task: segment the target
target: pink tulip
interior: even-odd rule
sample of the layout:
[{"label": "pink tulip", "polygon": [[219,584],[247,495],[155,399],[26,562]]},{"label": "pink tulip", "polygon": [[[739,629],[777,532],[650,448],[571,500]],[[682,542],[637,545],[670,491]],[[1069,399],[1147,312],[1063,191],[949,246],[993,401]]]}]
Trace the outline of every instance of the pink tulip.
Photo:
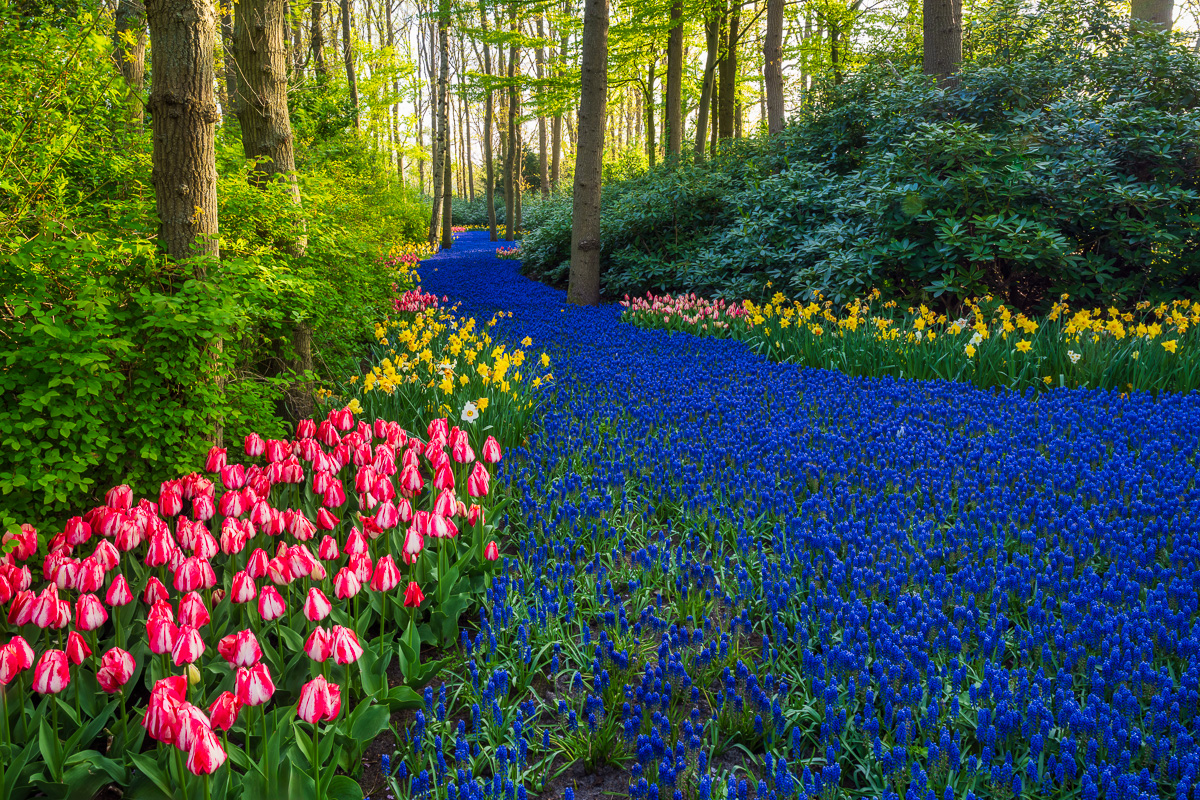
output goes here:
[{"label": "pink tulip", "polygon": [[392,498],[382,502],[376,511],[374,518],[374,522],[377,527],[382,530],[389,530],[395,527],[400,521],[400,515],[396,505],[392,502]]},{"label": "pink tulip", "polygon": [[0,686],[6,686],[18,675],[29,667],[24,664],[21,651],[10,642],[0,648]]},{"label": "pink tulip", "polygon": [[227,449],[214,446],[209,451],[206,458],[205,467],[205,472],[214,473],[220,472],[226,466],[227,460]]},{"label": "pink tulip", "polygon": [[397,586],[401,579],[399,569],[390,553],[379,559],[370,582],[370,588],[374,591],[389,591]]},{"label": "pink tulip", "polygon": [[255,579],[260,579],[267,576],[269,563],[269,556],[262,548],[257,548],[252,552],[248,561],[246,571],[249,576]]},{"label": "pink tulip", "polygon": [[70,682],[70,676],[67,653],[61,650],[53,649],[43,653],[36,666],[32,687],[34,691],[43,694],[56,694],[66,688]]},{"label": "pink tulip", "polygon": [[438,496],[435,502],[433,513],[445,516],[453,516],[457,510],[457,499],[453,491],[448,489],[442,491]]},{"label": "pink tulip", "polygon": [[293,515],[289,530],[298,541],[309,541],[316,533],[316,527],[307,517],[302,511],[296,511]]},{"label": "pink tulip", "polygon": [[281,617],[286,611],[286,603],[274,586],[266,586],[260,591],[258,607],[261,618],[267,622]]},{"label": "pink tulip", "polygon": [[327,681],[323,676],[318,676],[306,684],[302,689],[297,708],[298,714],[301,719],[312,724],[316,724],[323,720],[333,720],[339,715],[341,706],[341,698],[340,687]]},{"label": "pink tulip", "polygon": [[328,531],[334,530],[340,522],[339,518],[335,516],[325,508],[320,508],[317,512],[316,527],[321,530]]},{"label": "pink tulip", "polygon": [[183,499],[178,485],[173,481],[163,482],[160,492],[159,505],[161,513],[165,516],[170,517],[177,516],[182,510],[182,503]]},{"label": "pink tulip", "polygon": [[132,506],[133,494],[131,487],[123,484],[111,488],[106,494],[106,506],[112,510],[123,511],[127,510]]},{"label": "pink tulip", "polygon": [[366,584],[371,580],[373,571],[373,562],[369,555],[365,554],[350,556],[348,565],[350,569],[354,571],[358,578],[361,584]]},{"label": "pink tulip", "polygon": [[110,541],[104,540],[97,545],[92,557],[101,565],[106,573],[119,565],[121,556],[119,551]]},{"label": "pink tulip", "polygon": [[313,660],[317,662],[324,662],[332,653],[333,641],[329,631],[321,627],[315,627],[305,642],[304,652]]},{"label": "pink tulip", "polygon": [[266,663],[260,662],[249,668],[239,668],[236,679],[236,690],[237,698],[245,705],[255,706],[267,703],[276,689]]},{"label": "pink tulip", "polygon": [[189,592],[179,603],[179,624],[183,626],[189,626],[197,629],[206,625],[212,620],[201,596],[195,592]]},{"label": "pink tulip", "polygon": [[476,462],[468,480],[468,495],[474,498],[483,497],[488,494],[490,477],[488,472],[481,462]]},{"label": "pink tulip", "polygon": [[361,589],[362,584],[355,572],[348,567],[342,567],[334,578],[334,587],[336,597],[340,600],[344,600],[349,599],[357,595]]},{"label": "pink tulip", "polygon": [[245,485],[246,479],[246,475],[244,466],[240,464],[227,464],[219,469],[222,484],[226,489],[235,490],[239,490]]},{"label": "pink tulip", "polygon": [[77,666],[93,654],[91,649],[81,635],[75,631],[71,631],[68,635],[66,650],[68,658],[71,664]]},{"label": "pink tulip", "polygon": [[263,652],[252,630],[247,629],[223,637],[217,644],[218,653],[231,665],[241,667],[250,667],[256,664],[261,660]]},{"label": "pink tulip", "polygon": [[498,463],[501,459],[501,449],[496,439],[489,435],[483,446],[482,453],[482,460],[490,464]]},{"label": "pink tulip", "polygon": [[330,535],[326,535],[322,539],[318,547],[318,557],[326,561],[339,559],[340,555],[337,540]]},{"label": "pink tulip", "polygon": [[143,718],[143,725],[150,737],[165,744],[171,745],[175,743],[180,732],[181,715],[186,689],[186,678],[179,676],[173,676],[158,681],[152,689],[147,710]]},{"label": "pink tulip", "polygon": [[232,691],[224,691],[211,704],[208,711],[212,727],[218,730],[227,731],[235,724],[243,704]]},{"label": "pink tulip", "polygon": [[363,653],[363,649],[354,631],[342,626],[334,626],[331,634],[332,652],[335,661],[338,665],[343,665],[356,662]]},{"label": "pink tulip", "polygon": [[424,482],[419,470],[416,466],[406,466],[401,472],[400,477],[400,484],[401,490],[409,497],[415,496],[421,492],[424,486]]},{"label": "pink tulip", "polygon": [[490,541],[486,547],[484,555],[486,560],[493,561],[499,560],[500,556],[497,544],[495,541]]},{"label": "pink tulip", "polygon": [[201,495],[192,499],[193,509],[193,517],[199,521],[207,521],[215,515],[216,511],[216,506],[213,497],[208,495]]},{"label": "pink tulip", "polygon": [[103,691],[111,694],[121,690],[124,685],[131,679],[136,665],[133,656],[125,650],[114,647],[101,656],[101,666],[97,673],[97,680]]},{"label": "pink tulip", "polygon": [[133,602],[134,598],[126,580],[123,575],[119,574],[114,579],[110,585],[107,593],[105,602],[111,607],[118,607],[126,605]]},{"label": "pink tulip", "polygon": [[472,503],[468,511],[467,517],[469,526],[473,526],[480,522],[484,517],[481,506]]},{"label": "pink tulip", "polygon": [[50,584],[34,599],[32,614],[30,621],[34,624],[43,629],[55,626],[59,614],[58,603],[58,593],[57,588],[54,584]]},{"label": "pink tulip", "polygon": [[147,637],[149,646],[152,652],[156,654],[168,653],[172,651],[179,637],[179,629],[174,622],[168,619],[152,619],[147,621]]},{"label": "pink tulip", "polygon": [[144,602],[152,606],[159,601],[166,601],[169,597],[169,593],[165,586],[157,578],[152,576],[148,580],[143,596]]},{"label": "pink tulip", "polygon": [[447,517],[435,514],[430,517],[430,524],[429,535],[435,538],[454,538],[458,533],[457,526]]},{"label": "pink tulip", "polygon": [[171,658],[176,666],[193,663],[205,652],[206,646],[198,630],[190,626],[180,626],[179,634],[171,651]]},{"label": "pink tulip", "polygon": [[205,587],[205,576],[203,567],[204,563],[202,559],[195,557],[187,557],[175,571],[173,584],[176,589],[183,592],[194,591]]},{"label": "pink tulip", "polygon": [[403,545],[402,558],[406,565],[412,565],[424,548],[424,538],[416,528],[415,526],[410,526],[407,530]]},{"label": "pink tulip", "polygon": [[108,613],[95,595],[91,594],[85,594],[80,596],[76,603],[76,612],[75,619],[76,627],[81,631],[91,631],[97,629],[107,621]]},{"label": "pink tulip", "polygon": [[239,604],[249,602],[255,599],[258,593],[254,580],[245,570],[236,573],[233,579],[230,598],[232,602]]},{"label": "pink tulip", "polygon": [[450,467],[448,461],[436,469],[434,480],[434,487],[439,490],[455,489],[455,481],[452,469]]},{"label": "pink tulip", "polygon": [[211,727],[197,724],[195,728],[195,741],[189,750],[189,754],[186,765],[189,771],[196,775],[207,775],[213,773],[226,761],[227,757],[216,734],[212,731]]},{"label": "pink tulip", "polygon": [[404,606],[414,608],[419,606],[424,601],[425,597],[418,584],[414,581],[409,583],[405,593],[404,602]]},{"label": "pink tulip", "polygon": [[302,419],[297,423],[296,438],[301,439],[309,439],[315,437],[316,423],[311,419]]},{"label": "pink tulip", "polygon": [[339,507],[345,504],[347,500],[344,488],[340,480],[331,481],[323,494],[322,505],[328,508],[334,508]]},{"label": "pink tulip", "polygon": [[250,433],[245,437],[244,444],[244,451],[247,457],[257,457],[263,455],[266,448],[265,443],[261,436],[255,433]]},{"label": "pink tulip", "polygon": [[311,622],[318,622],[325,619],[332,610],[332,605],[322,591],[319,588],[313,587],[309,589],[304,606],[304,613],[307,619]]}]

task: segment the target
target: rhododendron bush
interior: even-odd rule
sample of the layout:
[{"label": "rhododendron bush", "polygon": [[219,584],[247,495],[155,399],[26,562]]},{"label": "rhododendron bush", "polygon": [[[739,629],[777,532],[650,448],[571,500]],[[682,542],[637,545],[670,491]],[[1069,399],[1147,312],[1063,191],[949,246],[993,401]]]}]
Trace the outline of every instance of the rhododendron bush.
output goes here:
[{"label": "rhododendron bush", "polygon": [[[131,797],[363,797],[353,778],[364,747],[389,724],[390,710],[419,703],[416,691],[438,665],[421,662],[421,644],[447,645],[457,637],[459,616],[490,582],[489,568],[500,558],[489,506],[491,473],[501,456],[499,444],[435,418],[420,437],[387,420],[356,420],[350,409],[334,409],[323,421],[302,420],[291,440],[265,440],[251,433],[237,453],[213,447],[203,472],[164,482],[157,498],[137,498],[127,485],[112,488],[103,505],[70,519],[63,530],[39,533],[29,526],[5,535],[0,570],[0,797],[87,797],[114,781]],[[390,687],[387,672],[395,659],[406,682]]]}]

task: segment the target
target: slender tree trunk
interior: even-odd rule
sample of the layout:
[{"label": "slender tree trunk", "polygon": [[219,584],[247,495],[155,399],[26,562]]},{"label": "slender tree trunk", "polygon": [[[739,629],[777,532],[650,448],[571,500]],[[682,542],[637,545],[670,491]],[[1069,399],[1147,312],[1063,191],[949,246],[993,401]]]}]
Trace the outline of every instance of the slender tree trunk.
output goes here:
[{"label": "slender tree trunk", "polygon": [[646,86],[645,107],[644,120],[645,118],[646,148],[649,168],[653,169],[656,165],[657,148],[655,122],[655,94],[654,96],[657,58],[652,58],[649,67],[649,72]]},{"label": "slender tree trunk", "polygon": [[1173,0],[1131,0],[1131,20],[1148,24],[1153,27],[1168,33],[1173,27]]},{"label": "slender tree trunk", "polygon": [[350,0],[341,0],[342,31],[343,39],[343,52],[348,86],[350,97],[353,126],[357,130],[359,126],[359,102],[357,82],[355,72],[353,48],[351,31],[352,27],[352,21],[350,5]]},{"label": "slender tree trunk", "polygon": [[115,16],[115,24],[113,36],[113,57],[122,75],[127,91],[127,122],[130,128],[141,128],[144,117],[144,86],[146,39],[146,10],[141,0],[118,0]]},{"label": "slender tree trunk", "polygon": [[962,0],[924,0],[923,12],[923,70],[925,74],[935,77],[942,86],[950,85],[962,59]]},{"label": "slender tree trunk", "polygon": [[440,241],[440,227],[444,158],[442,154],[440,88],[435,51],[437,39],[436,24],[429,27],[430,38],[429,53],[431,148],[431,175],[432,183],[431,192],[433,200],[430,215],[430,246],[438,245]]},{"label": "slender tree trunk", "polygon": [[467,166],[467,179],[470,202],[473,203],[476,197],[474,178],[472,140],[472,136],[470,114],[470,102],[464,102],[465,128],[465,147]]},{"label": "slender tree trunk", "polygon": [[673,0],[670,11],[670,21],[671,27],[668,35],[666,84],[665,89],[665,117],[664,121],[667,131],[665,138],[668,155],[677,156],[681,153],[683,136],[682,89],[683,49],[684,30],[683,21],[683,0]]},{"label": "slender tree trunk", "polygon": [[518,125],[516,136],[518,160],[514,197],[515,213],[515,229],[519,235],[522,225],[522,211],[523,197],[526,186],[524,172],[524,143],[522,131]]},{"label": "slender tree trunk", "polygon": [[709,116],[713,96],[720,41],[719,32],[719,12],[714,11],[710,17],[706,19],[706,38],[707,52],[698,111],[694,150],[695,161],[698,163],[704,159],[706,142],[708,138]]},{"label": "slender tree trunk", "polygon": [[327,80],[328,72],[324,55],[325,40],[322,16],[324,11],[325,0],[312,0],[311,7],[310,46],[315,73],[319,83],[323,84]]},{"label": "slender tree trunk", "polygon": [[439,73],[439,106],[440,110],[439,133],[443,162],[443,181],[441,245],[443,249],[450,249],[453,243],[452,232],[452,183],[450,143],[451,135],[449,108],[449,46],[450,0],[440,0],[438,26],[440,68]]},{"label": "slender tree trunk", "polygon": [[830,54],[831,66],[834,76],[834,84],[840,84],[843,79],[840,62],[840,23],[835,20],[830,20]]},{"label": "slender tree trunk", "polygon": [[[560,181],[560,163],[562,148],[563,115],[561,109],[558,109],[553,119],[551,129],[551,156],[550,179],[553,188],[557,191]],[[560,26],[560,32],[559,45],[556,60],[556,73],[559,77],[563,77],[566,54],[569,44],[568,32],[565,26]],[[572,13],[571,0],[564,0],[564,14],[569,17]]]},{"label": "slender tree trunk", "polygon": [[[520,154],[517,141],[516,128],[519,94],[516,79],[516,68],[518,57],[516,41],[514,36],[508,59],[508,73],[509,81],[508,104],[506,178],[505,194],[506,204],[506,223],[505,240],[514,241],[516,234],[516,197]],[[518,28],[515,2],[510,4],[510,31],[515,34]]]},{"label": "slender tree trunk", "polygon": [[498,240],[495,201],[495,186],[493,146],[494,97],[490,80],[492,73],[491,51],[488,39],[487,0],[480,0],[480,11],[482,23],[484,50],[484,71],[487,81],[484,118],[484,133],[483,138],[485,166],[485,196],[491,241]]},{"label": "slender tree trunk", "polygon": [[733,137],[735,133],[735,117],[737,102],[738,45],[740,36],[739,24],[740,20],[740,4],[735,0],[732,11],[728,17],[728,25],[726,49],[720,65],[719,82],[719,138],[724,139]]},{"label": "slender tree trunk", "polygon": [[222,111],[227,120],[235,117],[239,114],[238,99],[240,92],[240,79],[235,55],[236,51],[236,44],[234,34],[234,19],[231,3],[229,8],[220,11],[220,17],[223,63],[223,80],[225,87],[225,96],[228,103],[228,107],[223,107]]},{"label": "slender tree trunk", "polygon": [[545,53],[542,42],[545,36],[543,14],[539,13],[537,19],[537,27],[538,45],[535,50],[536,66],[536,75],[539,82],[536,100],[538,117],[539,147],[539,173],[540,191],[543,197],[547,197],[549,193],[549,187],[546,120],[543,110],[543,101],[541,83],[544,77]]},{"label": "slender tree trunk", "polygon": [[216,43],[216,14],[210,0],[149,0],[145,7],[150,30],[152,84],[147,108],[151,115],[153,132],[152,177],[160,221],[159,244],[172,259],[180,260],[195,255],[219,258],[215,154],[215,125],[219,116],[214,96],[215,76],[213,59]]},{"label": "slender tree trunk", "polygon": [[416,92],[417,98],[415,102],[415,113],[417,121],[418,170],[419,184],[419,191],[423,196],[425,193],[425,174],[424,141],[424,109],[420,99],[420,89],[418,88]]},{"label": "slender tree trunk", "polygon": [[571,260],[567,298],[569,302],[585,305],[596,305],[600,299],[601,211],[601,184],[607,97],[607,55],[608,9],[607,0],[586,0],[582,45],[582,71],[573,201]]},{"label": "slender tree trunk", "polygon": [[775,134],[782,130],[784,123],[784,99],[782,65],[782,45],[784,0],[767,0],[766,19],[766,30],[764,40],[764,77],[766,101],[766,116],[769,134]]}]

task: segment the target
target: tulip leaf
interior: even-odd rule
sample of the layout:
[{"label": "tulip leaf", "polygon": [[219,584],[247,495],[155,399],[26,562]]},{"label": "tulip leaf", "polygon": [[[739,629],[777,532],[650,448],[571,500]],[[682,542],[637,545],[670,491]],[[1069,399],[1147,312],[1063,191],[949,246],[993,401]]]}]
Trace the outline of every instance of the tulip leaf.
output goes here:
[{"label": "tulip leaf", "polygon": [[41,754],[51,776],[57,778],[62,776],[61,746],[56,734],[47,717],[43,715],[40,720],[38,741]]},{"label": "tulip leaf", "polygon": [[161,796],[168,798],[175,796],[171,780],[163,773],[158,764],[149,753],[133,753],[131,757],[136,767],[142,775],[149,779],[162,794],[141,792],[134,794],[134,787],[138,786],[139,781],[135,780],[128,796],[132,798],[143,798],[156,800]]},{"label": "tulip leaf", "polygon": [[352,738],[360,742],[368,742],[387,729],[390,721],[390,712],[388,707],[383,705],[367,705],[371,700],[364,700],[355,712],[351,727],[350,734]]},{"label": "tulip leaf", "polygon": [[325,788],[325,800],[362,800],[364,793],[360,785],[353,779],[345,775],[335,775]]},{"label": "tulip leaf", "polygon": [[405,685],[401,685],[391,689],[388,694],[387,700],[388,706],[391,710],[409,709],[418,708],[422,705],[422,697],[412,687]]}]

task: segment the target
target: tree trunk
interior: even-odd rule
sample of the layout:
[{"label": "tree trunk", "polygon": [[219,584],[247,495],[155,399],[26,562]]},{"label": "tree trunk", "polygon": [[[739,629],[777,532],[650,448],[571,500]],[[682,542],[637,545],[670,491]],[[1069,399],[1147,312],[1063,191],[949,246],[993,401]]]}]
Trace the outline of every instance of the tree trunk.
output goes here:
[{"label": "tree trunk", "polygon": [[536,99],[538,118],[539,150],[539,189],[544,199],[549,193],[549,187],[546,119],[543,112],[542,81],[544,77],[545,51],[542,43],[545,35],[543,18],[545,14],[539,13],[537,19],[537,27],[538,45],[535,50],[536,74],[538,81],[538,91]]},{"label": "tree trunk", "polygon": [[[553,188],[557,191],[560,181],[560,163],[562,148],[563,115],[560,108],[553,119],[551,130],[551,146],[552,154],[551,159],[550,180]],[[562,77],[564,73],[565,54],[569,44],[568,32],[566,26],[560,26],[560,34],[556,65],[556,75]],[[572,13],[570,0],[565,0],[564,5],[564,13],[568,18]]]},{"label": "tree trunk", "polygon": [[1164,32],[1169,32],[1173,25],[1173,0],[1131,0],[1131,19],[1136,22],[1146,23],[1150,26]]},{"label": "tree trunk", "polygon": [[431,165],[430,171],[432,183],[431,190],[432,198],[429,240],[431,247],[440,243],[441,196],[443,187],[443,176],[444,158],[442,154],[441,122],[440,113],[440,88],[435,50],[437,40],[436,25],[429,26],[430,40],[428,55],[428,62],[430,81]]},{"label": "tree trunk", "polygon": [[484,50],[484,71],[488,80],[485,99],[484,132],[483,138],[485,165],[485,196],[491,241],[498,240],[495,203],[495,185],[493,147],[494,98],[490,80],[492,73],[491,53],[487,35],[487,0],[480,0],[480,10],[482,23]]},{"label": "tree trunk", "polygon": [[667,130],[665,141],[668,155],[678,156],[681,151],[683,134],[682,91],[683,45],[684,33],[682,0],[673,0],[670,11],[670,30],[668,35],[666,84],[665,89],[665,109],[664,120]]},{"label": "tree trunk", "polygon": [[227,121],[237,116],[239,112],[238,99],[240,91],[238,69],[235,56],[236,48],[234,33],[234,20],[231,4],[228,9],[220,11],[220,18],[223,60],[223,80],[228,107],[223,107],[222,112]]},{"label": "tree trunk", "polygon": [[778,133],[784,127],[784,99],[782,65],[782,43],[784,0],[767,0],[766,19],[766,28],[764,40],[764,76],[768,130],[770,134]]},{"label": "tree trunk", "polygon": [[113,57],[123,77],[127,90],[127,124],[133,128],[141,128],[144,117],[144,103],[143,99],[145,67],[146,35],[146,10],[141,0],[118,0],[115,16],[115,24],[113,36]]},{"label": "tree trunk", "polygon": [[843,79],[840,63],[840,22],[830,19],[830,56],[831,66],[834,76],[834,81],[835,85],[841,83]]},{"label": "tree trunk", "polygon": [[699,104],[694,149],[696,163],[703,161],[705,154],[705,145],[708,138],[709,116],[711,102],[714,92],[714,82],[719,50],[719,22],[718,13],[714,12],[706,21],[706,36],[707,52]]},{"label": "tree trunk", "polygon": [[585,305],[598,305],[600,294],[600,236],[601,186],[607,95],[607,56],[608,10],[607,0],[586,0],[582,41],[581,87],[573,200],[571,259],[567,297],[569,302]]},{"label": "tree trunk", "polygon": [[656,165],[657,148],[655,122],[655,100],[654,93],[657,58],[652,58],[649,67],[649,72],[646,86],[645,107],[645,113],[646,149],[649,169],[653,169]]},{"label": "tree trunk", "polygon": [[195,255],[219,258],[215,154],[215,124],[219,117],[214,95],[215,76],[213,58],[216,42],[216,13],[209,0],[151,0],[145,5],[151,40],[151,91],[147,107],[151,115],[153,134],[152,177],[160,222],[159,245],[173,259],[180,260]]},{"label": "tree trunk", "polygon": [[467,170],[467,184],[470,202],[474,202],[476,196],[474,180],[472,141],[472,136],[470,116],[470,103],[465,100],[463,104],[465,120],[465,136],[464,134]]},{"label": "tree trunk", "polygon": [[359,126],[359,101],[357,83],[355,73],[353,48],[351,35],[352,25],[350,0],[341,0],[341,7],[344,60],[350,97],[353,125],[356,131]]},{"label": "tree trunk", "polygon": [[312,0],[311,5],[310,47],[316,76],[322,85],[327,78],[328,73],[324,55],[325,39],[322,19],[325,0]]},{"label": "tree trunk", "polygon": [[728,15],[728,25],[726,50],[720,64],[719,79],[719,138],[724,139],[733,138],[735,131],[735,116],[737,104],[737,53],[739,38],[740,7],[738,0],[734,0],[732,12]]},{"label": "tree trunk", "polygon": [[[506,207],[506,224],[505,239],[512,242],[516,235],[515,204],[520,156],[516,136],[516,125],[519,95],[516,79],[516,65],[519,58],[515,36],[510,47],[508,61],[509,89],[508,93],[506,181],[505,191]],[[514,35],[517,31],[517,13],[515,3],[510,3],[510,30]]]},{"label": "tree trunk", "polygon": [[449,50],[450,0],[440,0],[438,26],[440,68],[439,73],[439,134],[443,163],[442,220],[441,245],[443,249],[450,249],[453,243],[452,234],[452,182],[450,146],[449,83]]},{"label": "tree trunk", "polygon": [[924,0],[923,13],[923,70],[925,74],[935,77],[940,85],[946,86],[951,84],[962,60],[962,0]]}]

